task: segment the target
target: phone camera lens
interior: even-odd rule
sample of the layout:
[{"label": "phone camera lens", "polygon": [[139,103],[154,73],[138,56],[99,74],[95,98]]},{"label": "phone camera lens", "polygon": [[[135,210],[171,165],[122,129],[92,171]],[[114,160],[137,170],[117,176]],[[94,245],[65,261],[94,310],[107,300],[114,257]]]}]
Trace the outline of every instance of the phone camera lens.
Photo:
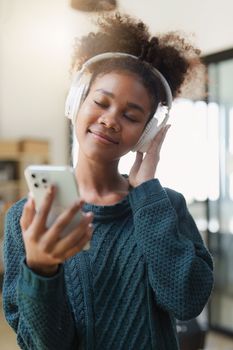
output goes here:
[{"label": "phone camera lens", "polygon": [[38,188],[39,186],[39,184],[38,183],[34,183],[34,187]]},{"label": "phone camera lens", "polygon": [[32,173],[31,176],[32,178],[36,178],[36,175]]},{"label": "phone camera lens", "polygon": [[46,184],[47,183],[47,179],[43,178],[42,181],[42,183]]}]

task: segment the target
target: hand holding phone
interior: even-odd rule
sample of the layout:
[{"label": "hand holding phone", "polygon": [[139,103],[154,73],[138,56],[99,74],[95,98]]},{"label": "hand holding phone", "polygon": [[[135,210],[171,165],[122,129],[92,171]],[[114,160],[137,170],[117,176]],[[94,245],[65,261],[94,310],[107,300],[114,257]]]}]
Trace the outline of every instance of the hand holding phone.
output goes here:
[{"label": "hand holding phone", "polygon": [[[38,211],[41,205],[46,194],[47,189],[52,185],[56,187],[56,192],[48,218],[46,224],[49,228],[60,214],[61,214],[70,206],[80,198],[78,187],[75,177],[74,172],[72,167],[66,166],[37,165],[31,165],[33,166],[28,166],[25,170],[25,175],[29,190],[33,197],[35,201],[36,211]],[[81,212],[79,211],[72,220],[63,231],[62,235],[64,236],[70,232],[74,228],[75,228],[81,219]]]},{"label": "hand holding phone", "polygon": [[[24,206],[23,213],[20,221],[25,245],[26,255],[26,261],[29,267],[39,274],[48,275],[55,273],[58,265],[71,256],[82,250],[87,242],[91,239],[93,214],[89,213],[82,215],[80,211],[83,203],[77,199],[77,186],[75,182],[65,182],[60,180],[65,178],[73,181],[72,169],[55,169],[47,166],[46,168],[33,166],[26,169],[25,174],[29,185],[29,189],[33,194],[34,199],[29,199]],[[72,196],[73,201],[67,205]],[[67,189],[63,198],[64,189]],[[56,174],[61,171],[63,174]],[[55,183],[55,187],[50,186]],[[76,190],[72,186],[76,185]],[[58,180],[54,181],[55,177]]]}]

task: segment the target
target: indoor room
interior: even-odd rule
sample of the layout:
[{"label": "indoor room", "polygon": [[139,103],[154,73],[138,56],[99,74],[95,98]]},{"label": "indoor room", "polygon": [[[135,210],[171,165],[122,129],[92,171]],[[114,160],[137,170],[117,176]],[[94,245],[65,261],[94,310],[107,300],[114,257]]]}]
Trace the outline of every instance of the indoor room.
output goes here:
[{"label": "indoor room", "polygon": [[[171,350],[233,350],[233,88],[233,26],[232,19],[233,3],[229,0],[216,1],[120,0],[0,0],[0,277],[0,350],[34,349]],[[74,236],[57,234],[76,215],[78,219],[69,230]],[[52,240],[58,245],[52,256]],[[50,211],[55,197],[57,207]],[[101,84],[106,84],[110,90],[103,88]],[[67,252],[61,247],[67,243]],[[150,119],[144,123],[146,113]]]}]

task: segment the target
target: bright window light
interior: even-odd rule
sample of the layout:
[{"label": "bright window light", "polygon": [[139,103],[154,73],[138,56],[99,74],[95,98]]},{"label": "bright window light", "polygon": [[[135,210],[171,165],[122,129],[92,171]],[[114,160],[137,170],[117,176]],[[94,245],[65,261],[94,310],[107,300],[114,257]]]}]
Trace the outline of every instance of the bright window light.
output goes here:
[{"label": "bright window light", "polygon": [[229,137],[229,151],[232,155],[233,153],[233,108],[231,108],[229,114],[229,134],[230,132]]},{"label": "bright window light", "polygon": [[218,200],[219,196],[219,180],[220,182],[219,175],[219,135],[219,105],[216,103],[210,102],[207,107],[208,125],[208,140],[207,144],[208,150],[208,161],[209,171],[208,192],[208,196],[210,200]]}]

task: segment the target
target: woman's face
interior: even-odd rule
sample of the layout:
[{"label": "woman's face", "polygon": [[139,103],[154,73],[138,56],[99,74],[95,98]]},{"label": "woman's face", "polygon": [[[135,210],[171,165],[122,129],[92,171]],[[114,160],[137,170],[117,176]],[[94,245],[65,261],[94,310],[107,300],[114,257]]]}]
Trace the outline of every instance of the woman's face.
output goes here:
[{"label": "woman's face", "polygon": [[110,161],[117,160],[132,149],[139,139],[148,120],[151,110],[151,103],[149,95],[146,89],[137,76],[132,74],[113,72],[97,77],[93,83],[87,96],[78,113],[76,124],[76,133],[80,149],[88,158],[92,158],[96,160],[103,160]]}]

